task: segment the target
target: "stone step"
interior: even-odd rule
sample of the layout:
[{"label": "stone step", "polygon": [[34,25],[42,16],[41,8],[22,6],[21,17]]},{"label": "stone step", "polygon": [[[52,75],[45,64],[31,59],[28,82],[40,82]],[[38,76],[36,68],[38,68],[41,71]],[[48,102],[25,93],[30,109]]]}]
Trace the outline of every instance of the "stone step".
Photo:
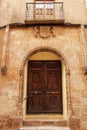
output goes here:
[{"label": "stone step", "polygon": [[40,121],[42,120],[38,121],[31,120],[33,121],[25,120],[23,122],[23,126],[52,126],[63,127],[67,127],[67,121],[65,120],[47,120],[49,121],[45,120]]},{"label": "stone step", "polygon": [[70,130],[70,128],[66,127],[62,127],[50,126],[35,126],[27,127],[25,126],[19,129],[20,130]]}]

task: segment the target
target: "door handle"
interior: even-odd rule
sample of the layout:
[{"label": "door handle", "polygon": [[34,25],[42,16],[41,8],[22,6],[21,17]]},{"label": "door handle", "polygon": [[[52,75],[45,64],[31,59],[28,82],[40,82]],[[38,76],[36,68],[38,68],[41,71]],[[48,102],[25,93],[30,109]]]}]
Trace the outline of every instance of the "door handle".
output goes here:
[{"label": "door handle", "polygon": [[33,93],[37,94],[39,92],[36,91]]},{"label": "door handle", "polygon": [[55,92],[52,92],[52,94],[55,94]]},{"label": "door handle", "polygon": [[56,92],[52,91],[51,94],[60,94],[60,92]]}]

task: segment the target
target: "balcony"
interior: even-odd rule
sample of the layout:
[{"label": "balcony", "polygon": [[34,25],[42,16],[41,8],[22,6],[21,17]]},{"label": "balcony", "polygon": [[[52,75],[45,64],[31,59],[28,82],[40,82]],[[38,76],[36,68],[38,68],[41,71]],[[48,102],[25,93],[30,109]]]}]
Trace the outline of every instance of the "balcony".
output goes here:
[{"label": "balcony", "polygon": [[41,24],[60,24],[64,23],[64,13],[63,6],[63,2],[37,2],[33,3],[26,3],[26,15],[25,24],[31,24],[29,25],[34,24],[38,25]]}]

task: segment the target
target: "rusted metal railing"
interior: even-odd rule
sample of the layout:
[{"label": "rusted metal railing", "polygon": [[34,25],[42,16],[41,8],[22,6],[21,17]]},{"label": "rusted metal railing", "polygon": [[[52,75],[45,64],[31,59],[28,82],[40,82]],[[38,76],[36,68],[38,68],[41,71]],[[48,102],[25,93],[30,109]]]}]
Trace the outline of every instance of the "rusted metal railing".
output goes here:
[{"label": "rusted metal railing", "polygon": [[63,2],[36,2],[34,3],[26,3],[26,21],[33,20],[64,20],[64,15]]}]

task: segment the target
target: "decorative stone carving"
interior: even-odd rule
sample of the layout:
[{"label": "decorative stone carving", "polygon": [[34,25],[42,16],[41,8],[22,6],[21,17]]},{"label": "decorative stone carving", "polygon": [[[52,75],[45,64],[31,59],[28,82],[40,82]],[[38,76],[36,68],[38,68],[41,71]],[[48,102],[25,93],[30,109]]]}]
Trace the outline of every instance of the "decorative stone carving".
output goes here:
[{"label": "decorative stone carving", "polygon": [[39,37],[43,38],[47,38],[51,36],[53,37],[57,36],[55,34],[55,27],[51,26],[53,27],[49,26],[40,26],[38,27],[39,26],[35,27],[35,37],[41,36]]},{"label": "decorative stone carving", "polygon": [[38,26],[34,28],[35,33],[34,36],[37,37],[38,37],[39,33],[39,27]]},{"label": "decorative stone carving", "polygon": [[50,26],[50,30],[53,37],[56,37],[55,29],[56,28],[52,26],[51,28]]},{"label": "decorative stone carving", "polygon": [[48,38],[50,35],[50,27],[46,26],[48,27],[40,27],[40,36],[43,38]]}]

